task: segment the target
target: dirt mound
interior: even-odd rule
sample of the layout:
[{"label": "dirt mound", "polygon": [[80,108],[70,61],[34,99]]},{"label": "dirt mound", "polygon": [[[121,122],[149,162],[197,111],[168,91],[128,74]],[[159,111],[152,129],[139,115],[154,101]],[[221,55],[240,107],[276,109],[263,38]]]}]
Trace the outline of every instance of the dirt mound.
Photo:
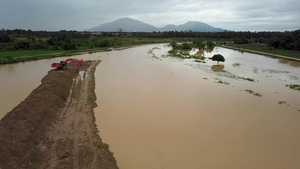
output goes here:
[{"label": "dirt mound", "polygon": [[85,61],[82,65],[79,70],[76,70],[77,64],[75,63],[68,64],[68,69],[61,71],[51,70],[42,80],[42,84],[31,93],[28,97],[5,116],[0,122],[0,169],[9,168],[111,168],[113,169],[118,168],[111,152],[109,152],[107,145],[102,142],[98,134],[93,111],[96,99],[94,91],[94,71],[99,61]]}]

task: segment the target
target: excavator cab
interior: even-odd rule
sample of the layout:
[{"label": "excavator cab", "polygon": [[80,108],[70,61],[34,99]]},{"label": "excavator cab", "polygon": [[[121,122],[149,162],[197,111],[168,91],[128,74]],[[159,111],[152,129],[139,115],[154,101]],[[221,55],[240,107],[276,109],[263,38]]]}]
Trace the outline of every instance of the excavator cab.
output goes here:
[{"label": "excavator cab", "polygon": [[61,63],[52,63],[51,67],[56,67],[58,71],[59,70],[64,70],[62,69],[67,68],[67,63],[70,62],[78,62],[77,70],[78,69],[79,69],[83,62],[83,60],[71,59],[67,59],[64,61],[59,62]]}]

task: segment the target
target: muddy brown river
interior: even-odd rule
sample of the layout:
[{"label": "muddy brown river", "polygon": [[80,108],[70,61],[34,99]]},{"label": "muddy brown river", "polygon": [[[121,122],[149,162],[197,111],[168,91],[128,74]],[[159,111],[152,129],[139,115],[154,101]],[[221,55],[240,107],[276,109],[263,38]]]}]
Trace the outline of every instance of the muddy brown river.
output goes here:
[{"label": "muddy brown river", "polygon": [[[210,57],[217,53],[222,54],[226,59],[222,66],[215,66],[215,62],[208,60],[204,63],[195,62],[194,59],[180,59],[167,56],[167,52],[170,48],[164,44],[156,44],[137,47],[124,50],[81,55],[75,57],[86,59],[102,59],[96,70],[96,91],[98,105],[95,109],[96,122],[100,130],[100,135],[104,142],[110,145],[110,149],[114,154],[120,169],[180,169],[184,168],[191,169],[197,168],[216,169],[248,168],[263,169],[267,168],[278,169],[286,168],[295,169],[300,168],[300,91],[293,90],[285,85],[300,84],[300,62],[269,58],[264,56],[240,52],[219,47],[215,48],[211,53],[204,52],[204,57]],[[58,58],[0,66],[1,87],[0,114],[1,118],[28,95],[35,88],[39,85],[42,77],[46,75],[52,62],[58,62],[64,58]]]}]

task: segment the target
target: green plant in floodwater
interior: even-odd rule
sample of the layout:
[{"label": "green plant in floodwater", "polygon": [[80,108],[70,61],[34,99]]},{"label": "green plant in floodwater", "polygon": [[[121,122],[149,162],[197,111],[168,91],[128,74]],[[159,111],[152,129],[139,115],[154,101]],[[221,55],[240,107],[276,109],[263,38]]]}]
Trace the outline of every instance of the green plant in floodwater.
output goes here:
[{"label": "green plant in floodwater", "polygon": [[282,105],[283,104],[287,104],[287,102],[285,101],[279,101],[278,104]]},{"label": "green plant in floodwater", "polygon": [[293,75],[290,75],[289,78],[293,80],[298,80],[298,77]]},{"label": "green plant in floodwater", "polygon": [[228,85],[231,84],[225,81],[219,80],[217,83]]},{"label": "green plant in floodwater", "polygon": [[193,61],[195,62],[202,63],[207,63],[203,60],[199,60],[197,59]]},{"label": "green plant in floodwater", "polygon": [[258,93],[253,92],[255,91],[250,90],[246,90],[248,89],[244,90],[251,94],[255,96],[261,97],[262,95]]},{"label": "green plant in floodwater", "polygon": [[231,73],[231,72],[224,70],[221,71],[221,73],[220,71],[218,75],[221,76],[223,76],[234,79],[241,79],[246,80],[252,82],[256,81],[254,80],[256,79],[241,77],[239,76]]},{"label": "green plant in floodwater", "polygon": [[292,84],[288,85],[285,85],[291,89],[300,91],[300,85],[298,84]]},{"label": "green plant in floodwater", "polygon": [[255,93],[251,90],[246,89],[245,91],[246,91],[251,94]]},{"label": "green plant in floodwater", "polygon": [[170,56],[179,58],[184,59],[190,58],[190,56],[187,51],[181,50],[170,50],[169,52],[168,50],[169,56]]},{"label": "green plant in floodwater", "polygon": [[174,49],[178,48],[177,47],[177,42],[173,41],[171,43],[170,41],[170,46]]},{"label": "green plant in floodwater", "polygon": [[260,97],[262,96],[262,95],[258,93],[254,93],[253,95]]},{"label": "green plant in floodwater", "polygon": [[253,82],[254,82],[254,79],[250,78],[241,77],[243,78],[241,79],[247,80]]},{"label": "green plant in floodwater", "polygon": [[239,63],[235,63],[234,62],[233,67],[240,67],[242,65]]}]

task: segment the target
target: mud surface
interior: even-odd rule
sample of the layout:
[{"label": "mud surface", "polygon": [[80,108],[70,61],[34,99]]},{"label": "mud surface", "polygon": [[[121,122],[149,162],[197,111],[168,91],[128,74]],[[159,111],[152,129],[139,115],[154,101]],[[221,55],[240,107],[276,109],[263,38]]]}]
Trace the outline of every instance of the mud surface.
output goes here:
[{"label": "mud surface", "polygon": [[77,64],[73,63],[68,64],[68,69],[63,71],[50,70],[42,80],[42,84],[31,93],[28,97],[5,116],[0,122],[0,168],[75,168],[94,168],[117,169],[116,162],[112,154],[108,149],[108,145],[102,142],[98,134],[98,130],[95,124],[95,119],[93,109],[96,105],[95,103],[96,97],[94,91],[95,84],[94,79],[94,72],[96,67],[100,61],[85,61],[78,71],[76,70]]}]

